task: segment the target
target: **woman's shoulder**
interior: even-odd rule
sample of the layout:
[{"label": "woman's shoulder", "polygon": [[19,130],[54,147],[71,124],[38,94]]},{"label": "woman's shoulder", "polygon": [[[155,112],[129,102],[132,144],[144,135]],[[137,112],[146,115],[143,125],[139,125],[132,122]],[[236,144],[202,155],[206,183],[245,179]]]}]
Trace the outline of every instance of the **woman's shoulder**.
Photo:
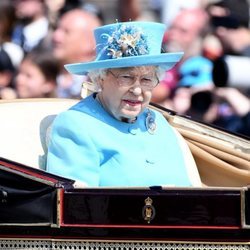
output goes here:
[{"label": "woman's shoulder", "polygon": [[92,95],[87,97],[86,98],[81,100],[72,106],[67,110],[64,111],[57,115],[56,120],[55,118],[55,123],[60,123],[64,126],[74,126],[78,124],[80,122],[82,122],[87,119],[90,118],[89,113],[93,111],[94,110],[96,105],[94,97]]},{"label": "woman's shoulder", "polygon": [[150,110],[150,113],[151,111],[154,116],[155,118],[156,119],[168,124],[168,121],[167,120],[161,112],[153,108],[148,109]]},{"label": "woman's shoulder", "polygon": [[82,99],[71,107],[70,106],[69,111],[72,110],[77,111],[84,112],[84,110],[90,106],[94,105],[95,100],[94,95],[91,95],[87,96],[88,97]]}]

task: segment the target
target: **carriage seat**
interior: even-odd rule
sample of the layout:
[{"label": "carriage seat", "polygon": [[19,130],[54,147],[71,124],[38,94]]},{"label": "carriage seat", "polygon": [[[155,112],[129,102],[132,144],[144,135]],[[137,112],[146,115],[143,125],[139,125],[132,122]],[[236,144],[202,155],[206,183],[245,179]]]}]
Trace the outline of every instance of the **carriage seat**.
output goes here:
[{"label": "carriage seat", "polygon": [[48,99],[19,99],[8,101],[9,100],[0,100],[0,112],[1,116],[0,131],[0,157],[8,159],[35,168],[45,169],[47,151],[48,129],[58,113],[66,110],[77,102],[79,100],[67,99],[52,98]]}]

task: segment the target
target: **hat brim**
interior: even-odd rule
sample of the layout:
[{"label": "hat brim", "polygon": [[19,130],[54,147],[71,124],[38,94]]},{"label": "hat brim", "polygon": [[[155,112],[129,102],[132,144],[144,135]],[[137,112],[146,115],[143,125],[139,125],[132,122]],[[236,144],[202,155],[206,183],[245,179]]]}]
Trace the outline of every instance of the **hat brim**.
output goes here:
[{"label": "hat brim", "polygon": [[84,75],[88,73],[89,71],[97,69],[114,68],[121,68],[141,66],[159,66],[165,69],[165,70],[169,70],[175,66],[181,59],[184,53],[182,52],[179,52],[175,53],[163,53],[156,55],[144,55],[129,57],[124,57],[113,59],[102,60],[83,63],[66,64],[64,66],[69,73],[79,75]]}]

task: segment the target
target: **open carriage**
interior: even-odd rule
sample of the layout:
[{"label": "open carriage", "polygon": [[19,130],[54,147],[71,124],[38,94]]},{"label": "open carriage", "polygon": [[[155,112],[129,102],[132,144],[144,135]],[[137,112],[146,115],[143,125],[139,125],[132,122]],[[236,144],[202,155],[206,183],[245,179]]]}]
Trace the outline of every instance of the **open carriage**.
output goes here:
[{"label": "open carriage", "polygon": [[200,176],[204,186],[197,188],[186,188],[164,187],[159,186],[140,188],[78,188],[74,186],[74,181],[47,173],[45,167],[47,148],[51,124],[57,114],[73,105],[78,100],[58,99],[33,99],[29,100],[1,101],[0,106],[1,121],[0,129],[0,249],[63,249],[108,250],[117,249],[121,250],[144,249],[148,250],[157,249],[250,249],[250,143],[248,138],[244,138],[194,121],[152,104],[151,108],[159,110],[187,142],[199,171]]}]

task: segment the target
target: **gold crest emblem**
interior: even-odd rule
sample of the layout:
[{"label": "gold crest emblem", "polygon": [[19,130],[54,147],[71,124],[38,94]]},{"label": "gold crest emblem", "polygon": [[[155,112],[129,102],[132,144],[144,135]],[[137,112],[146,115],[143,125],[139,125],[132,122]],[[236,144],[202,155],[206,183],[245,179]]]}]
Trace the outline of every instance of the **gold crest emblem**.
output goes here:
[{"label": "gold crest emblem", "polygon": [[155,215],[155,209],[153,205],[152,206],[153,200],[149,197],[148,196],[145,200],[145,205],[142,210],[142,215],[145,221],[147,221],[148,224],[154,219]]}]

